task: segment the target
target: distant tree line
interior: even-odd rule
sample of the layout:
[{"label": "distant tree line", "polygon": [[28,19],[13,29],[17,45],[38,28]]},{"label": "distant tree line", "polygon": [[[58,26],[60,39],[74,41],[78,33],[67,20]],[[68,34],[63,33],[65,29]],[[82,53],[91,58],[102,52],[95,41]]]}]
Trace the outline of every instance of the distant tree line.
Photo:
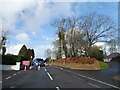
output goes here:
[{"label": "distant tree line", "polygon": [[54,49],[52,53],[55,53],[57,58],[57,59],[62,57],[63,53],[67,59],[67,57],[94,57],[100,60],[102,60],[102,59],[104,56],[103,50],[101,50],[98,46],[94,45],[98,42],[105,42],[109,44],[113,44],[110,49],[113,50],[117,49],[116,48],[115,45],[116,45],[115,41],[116,43],[115,35],[116,37],[116,27],[113,21],[108,17],[104,15],[95,13],[89,13],[91,14],[81,16],[79,17],[68,17],[56,19],[52,24],[57,30],[57,37],[53,43],[54,47]]}]

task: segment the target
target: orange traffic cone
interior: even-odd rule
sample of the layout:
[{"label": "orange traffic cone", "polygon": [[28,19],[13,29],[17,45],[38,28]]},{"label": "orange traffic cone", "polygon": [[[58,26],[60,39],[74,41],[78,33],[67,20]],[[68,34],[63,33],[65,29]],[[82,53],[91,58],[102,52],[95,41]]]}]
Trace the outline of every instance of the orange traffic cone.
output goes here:
[{"label": "orange traffic cone", "polygon": [[24,71],[26,71],[26,67],[25,65]]},{"label": "orange traffic cone", "polygon": [[40,70],[40,64],[38,67],[38,70]]}]

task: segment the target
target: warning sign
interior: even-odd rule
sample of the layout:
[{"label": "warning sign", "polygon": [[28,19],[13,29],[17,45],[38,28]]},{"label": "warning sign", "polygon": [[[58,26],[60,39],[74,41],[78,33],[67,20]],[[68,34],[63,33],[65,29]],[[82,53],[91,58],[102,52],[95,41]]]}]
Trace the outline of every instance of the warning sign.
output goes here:
[{"label": "warning sign", "polygon": [[22,61],[22,65],[27,66],[31,65],[30,64],[30,61]]}]

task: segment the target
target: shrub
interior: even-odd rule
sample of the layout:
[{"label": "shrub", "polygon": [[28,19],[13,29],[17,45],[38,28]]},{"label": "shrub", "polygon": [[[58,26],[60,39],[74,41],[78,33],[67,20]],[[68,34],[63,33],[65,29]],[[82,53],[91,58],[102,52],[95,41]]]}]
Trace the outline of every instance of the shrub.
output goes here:
[{"label": "shrub", "polygon": [[[83,57],[85,58],[66,58],[66,63],[77,63],[88,64],[92,64],[96,61],[98,61],[94,58],[87,58]],[[64,59],[58,59],[60,60],[56,60],[56,62],[63,63]]]},{"label": "shrub", "polygon": [[6,55],[2,55],[2,64],[7,65],[16,65],[16,62],[18,57],[15,55],[8,54]]},{"label": "shrub", "polygon": [[99,48],[100,47],[94,46],[87,50],[88,53],[91,58],[95,58],[100,61],[103,61],[104,56],[103,52],[104,51],[99,49]]}]

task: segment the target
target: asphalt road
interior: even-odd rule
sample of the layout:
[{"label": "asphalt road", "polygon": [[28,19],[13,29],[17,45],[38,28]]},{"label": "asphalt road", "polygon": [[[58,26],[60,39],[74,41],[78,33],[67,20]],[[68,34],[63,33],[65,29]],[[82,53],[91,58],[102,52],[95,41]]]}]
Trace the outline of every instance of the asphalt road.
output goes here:
[{"label": "asphalt road", "polygon": [[107,79],[103,77],[105,79],[99,79],[99,77],[97,76],[91,77],[92,74],[89,71],[85,73],[84,71],[78,71],[62,68],[54,66],[48,66],[46,67],[42,67],[40,71],[36,70],[21,71],[15,72],[12,74],[8,74],[2,78],[2,86],[3,90],[6,88],[16,88],[14,89],[18,88],[20,89],[25,88],[23,89],[31,88],[35,89],[36,88],[46,89],[50,90],[48,89],[62,90],[66,88],[77,89],[83,88],[88,89],[90,89],[91,88],[92,90],[97,88],[98,89],[107,90],[108,88],[112,90],[116,89],[114,90],[120,89],[119,85],[110,80],[107,81]]}]

